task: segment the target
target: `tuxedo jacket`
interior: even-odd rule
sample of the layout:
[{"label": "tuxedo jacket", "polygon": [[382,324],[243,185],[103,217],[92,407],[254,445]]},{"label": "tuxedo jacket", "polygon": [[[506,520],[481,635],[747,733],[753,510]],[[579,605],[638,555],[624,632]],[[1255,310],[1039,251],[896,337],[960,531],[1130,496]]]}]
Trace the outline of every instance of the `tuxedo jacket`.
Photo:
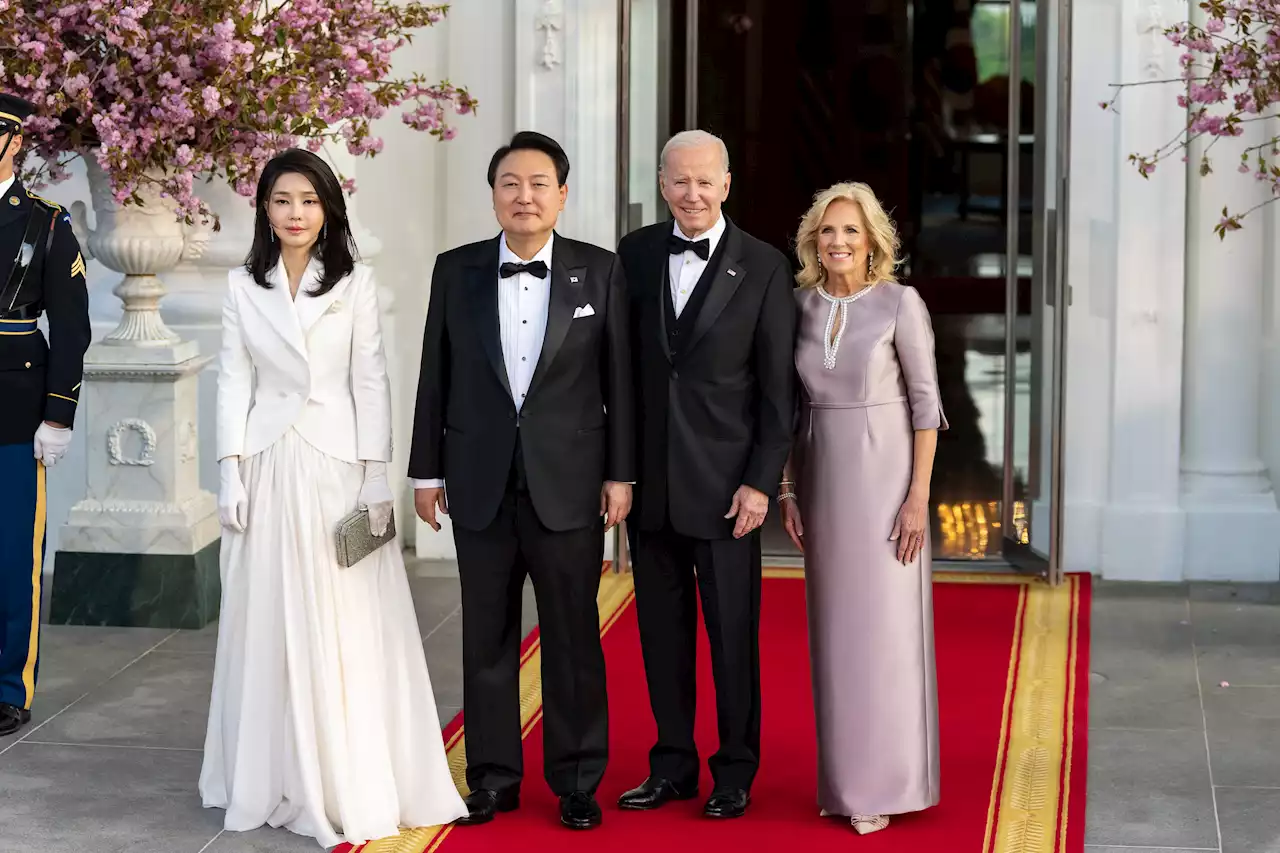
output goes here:
[{"label": "tuxedo jacket", "polygon": [[412,479],[445,479],[452,522],[466,529],[480,530],[492,523],[508,485],[518,442],[529,495],[541,523],[556,532],[583,528],[600,520],[600,492],[605,481],[634,482],[634,419],[627,290],[619,259],[606,249],[554,235],[549,301],[543,345],[526,395],[518,413],[503,360],[498,306],[499,248],[502,236],[457,248],[439,256],[433,274],[424,338],[409,470]]},{"label": "tuxedo jacket", "polygon": [[250,457],[269,447],[292,427],[318,450],[343,461],[390,461],[392,444],[390,395],[374,276],[370,268],[360,264],[323,296],[311,297],[302,291],[315,289],[323,268],[314,259],[303,275],[296,300],[292,299],[283,261],[270,274],[271,289],[260,287],[245,268],[232,269],[224,302],[217,413],[217,456]]},{"label": "tuxedo jacket", "polygon": [[631,292],[639,425],[638,479],[631,521],[648,530],[660,529],[668,519],[677,532],[697,539],[730,538],[736,519],[725,519],[735,490],[745,484],[773,497],[790,448],[795,404],[794,358],[795,316],[792,269],[784,254],[749,235],[727,220],[725,231],[678,322],[677,335],[671,334],[674,311],[670,302],[668,236],[673,232],[670,220],[648,226],[625,236],[618,247]]}]

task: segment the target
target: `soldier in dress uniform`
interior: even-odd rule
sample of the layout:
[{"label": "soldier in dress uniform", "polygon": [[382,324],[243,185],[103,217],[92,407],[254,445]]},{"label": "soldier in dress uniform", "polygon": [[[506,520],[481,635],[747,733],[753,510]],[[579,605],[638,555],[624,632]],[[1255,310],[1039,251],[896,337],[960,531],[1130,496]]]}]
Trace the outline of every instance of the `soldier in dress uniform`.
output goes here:
[{"label": "soldier in dress uniform", "polygon": [[[0,92],[0,710],[0,737],[13,734],[29,722],[39,665],[39,624],[46,521],[45,472],[64,455],[69,445],[80,391],[84,355],[91,338],[84,261],[64,209],[31,193],[16,179],[14,159],[22,145],[22,123],[35,111],[32,103]],[[36,323],[43,312],[47,315],[48,342]]]}]

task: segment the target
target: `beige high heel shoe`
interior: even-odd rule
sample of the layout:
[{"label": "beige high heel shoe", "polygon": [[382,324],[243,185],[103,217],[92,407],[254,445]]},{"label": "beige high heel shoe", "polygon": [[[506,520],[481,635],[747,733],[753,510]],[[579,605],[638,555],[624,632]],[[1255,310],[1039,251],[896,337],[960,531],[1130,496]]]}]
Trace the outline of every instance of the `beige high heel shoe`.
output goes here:
[{"label": "beige high heel shoe", "polygon": [[850,819],[851,827],[860,835],[865,835],[885,829],[889,824],[890,820],[888,815],[853,815]]}]

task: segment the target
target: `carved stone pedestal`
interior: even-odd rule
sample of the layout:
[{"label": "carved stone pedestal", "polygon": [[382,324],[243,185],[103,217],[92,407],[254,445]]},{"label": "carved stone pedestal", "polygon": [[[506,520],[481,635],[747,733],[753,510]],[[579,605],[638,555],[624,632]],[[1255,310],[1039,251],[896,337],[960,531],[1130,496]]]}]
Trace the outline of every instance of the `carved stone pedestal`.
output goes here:
[{"label": "carved stone pedestal", "polygon": [[165,347],[119,346],[104,342],[91,347],[86,357],[80,412],[89,434],[86,498],[73,506],[61,534],[54,576],[50,619],[51,623],[182,628],[200,628],[217,617],[220,591],[218,563],[219,529],[215,495],[199,489],[199,456],[197,446],[198,373],[211,359],[200,355],[193,341]]},{"label": "carved stone pedestal", "polygon": [[143,203],[126,207],[115,202],[107,176],[92,158],[88,158],[88,173],[97,227],[91,231],[83,202],[72,206],[72,222],[84,254],[125,275],[113,291],[124,304],[119,326],[86,352],[77,429],[87,433],[86,497],[72,507],[60,536],[53,580],[50,622],[60,624],[201,628],[217,617],[220,595],[218,552],[220,533],[214,494],[199,489],[198,374],[211,359],[201,356],[197,342],[184,341],[165,324],[159,307],[166,290],[160,275],[202,256],[211,235],[205,225],[187,226],[180,221],[172,201],[151,182],[138,191]]}]

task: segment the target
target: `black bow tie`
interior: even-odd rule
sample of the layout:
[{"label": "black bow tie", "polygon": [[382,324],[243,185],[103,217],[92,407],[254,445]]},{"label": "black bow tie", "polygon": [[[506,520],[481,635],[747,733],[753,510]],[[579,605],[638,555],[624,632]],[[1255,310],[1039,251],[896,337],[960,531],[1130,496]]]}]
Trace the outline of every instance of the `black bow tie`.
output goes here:
[{"label": "black bow tie", "polygon": [[668,237],[668,246],[670,254],[680,254],[686,251],[692,251],[702,260],[708,260],[710,253],[710,241],[706,238],[694,241],[687,240],[671,233]]},{"label": "black bow tie", "polygon": [[514,263],[510,262],[502,263],[500,267],[500,276],[505,279],[521,273],[527,273],[541,279],[545,279],[548,273],[548,266],[542,261],[534,261],[527,263]]}]

